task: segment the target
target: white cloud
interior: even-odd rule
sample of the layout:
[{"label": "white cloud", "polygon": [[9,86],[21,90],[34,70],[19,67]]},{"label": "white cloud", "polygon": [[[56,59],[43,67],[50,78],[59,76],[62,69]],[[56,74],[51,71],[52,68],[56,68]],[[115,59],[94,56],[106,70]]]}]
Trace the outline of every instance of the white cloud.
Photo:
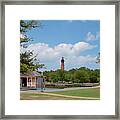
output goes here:
[{"label": "white cloud", "polygon": [[66,68],[70,69],[73,68],[78,68],[82,66],[86,66],[87,63],[87,65],[90,64],[95,64],[96,60],[96,56],[87,55],[85,56],[77,56],[79,57],[75,56],[71,56],[71,57],[66,59],[65,62],[66,60]]},{"label": "white cloud", "polygon": [[89,55],[85,56],[81,56],[81,53],[84,51],[92,49],[96,47],[95,45],[90,45],[89,43],[85,42],[79,42],[74,44],[70,44],[62,43],[57,45],[53,47],[51,47],[47,44],[43,43],[38,43],[29,45],[27,48],[22,48],[21,51],[22,52],[29,50],[33,50],[35,55],[37,55],[37,59],[42,63],[46,64],[46,66],[50,66],[51,64],[51,69],[54,65],[55,66],[59,67],[60,63],[60,60],[63,55],[65,57],[65,61],[68,66],[67,68],[69,69],[69,66],[73,65],[74,68],[74,65],[81,66],[79,65],[86,64],[88,62],[95,61],[95,57],[93,57]]},{"label": "white cloud", "polygon": [[96,34],[92,34],[91,32],[88,32],[86,36],[86,41],[98,40],[100,36],[98,31],[97,33],[96,31]]}]

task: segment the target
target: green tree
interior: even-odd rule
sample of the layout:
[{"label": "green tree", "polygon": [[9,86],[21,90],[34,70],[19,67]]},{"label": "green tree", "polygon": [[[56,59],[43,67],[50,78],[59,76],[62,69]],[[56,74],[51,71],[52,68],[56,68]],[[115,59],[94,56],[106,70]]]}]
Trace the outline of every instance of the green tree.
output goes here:
[{"label": "green tree", "polygon": [[75,72],[75,77],[79,83],[83,83],[88,82],[89,78],[89,77],[86,71],[82,70],[79,70]]},{"label": "green tree", "polygon": [[65,79],[65,72],[63,70],[59,69],[57,71],[57,75],[60,81],[64,81]]},{"label": "green tree", "polygon": [[98,69],[94,69],[96,70],[91,70],[90,75],[89,73],[89,78],[91,83],[96,83],[100,82],[100,70]]},{"label": "green tree", "polygon": [[30,41],[31,39],[26,35],[27,31],[28,31],[37,27],[39,27],[38,22],[33,20],[28,20],[30,21],[24,20],[20,20],[20,35],[21,33],[20,39],[20,43],[25,43]]},{"label": "green tree", "polygon": [[[44,64],[39,64],[36,59],[36,56],[33,55],[33,51],[28,51],[24,52],[21,52],[20,55],[20,72],[23,73],[28,72],[26,71],[31,71],[38,70],[38,68],[40,68],[44,66]],[[20,23],[20,35],[21,33],[20,39],[20,43],[21,47],[25,48],[23,47],[25,47],[24,44],[30,41],[30,39],[27,35],[26,33],[28,33],[26,32],[34,28],[38,27],[38,25],[37,21],[32,21],[34,20],[27,21],[21,20]]]},{"label": "green tree", "polygon": [[55,71],[45,71],[45,74],[43,74],[49,78],[51,78],[51,81],[55,82],[62,81],[70,82],[75,83],[85,83],[89,82],[94,83],[98,82],[96,83],[100,82],[100,70],[98,69],[93,70],[85,67],[80,67],[82,68],[67,70],[69,71],[61,71],[60,69]]},{"label": "green tree", "polygon": [[29,70],[30,71],[34,71],[39,69],[37,68],[41,68],[44,67],[44,64],[38,64],[36,61],[36,56],[33,57],[33,52],[28,52],[30,51],[26,52],[25,52],[20,55],[20,69],[21,67],[20,72],[23,73],[24,73],[28,71]]}]

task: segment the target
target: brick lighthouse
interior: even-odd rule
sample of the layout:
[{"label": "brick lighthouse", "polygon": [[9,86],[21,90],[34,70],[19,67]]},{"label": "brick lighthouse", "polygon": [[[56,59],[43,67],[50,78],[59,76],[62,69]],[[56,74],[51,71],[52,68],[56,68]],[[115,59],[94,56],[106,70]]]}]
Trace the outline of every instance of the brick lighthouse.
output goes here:
[{"label": "brick lighthouse", "polygon": [[64,70],[64,57],[62,57],[61,62],[61,70],[65,71]]}]

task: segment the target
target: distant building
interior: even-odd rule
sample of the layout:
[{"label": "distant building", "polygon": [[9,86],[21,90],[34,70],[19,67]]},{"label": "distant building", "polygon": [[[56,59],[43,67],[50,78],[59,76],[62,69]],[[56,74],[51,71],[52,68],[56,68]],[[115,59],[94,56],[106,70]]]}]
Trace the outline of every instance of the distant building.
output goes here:
[{"label": "distant building", "polygon": [[61,62],[61,70],[65,71],[64,70],[64,57],[62,57]]},{"label": "distant building", "polygon": [[23,74],[20,74],[20,86],[21,88],[25,87],[32,88],[37,88],[38,84],[38,77],[39,79],[41,75],[39,75],[41,74],[35,71],[31,71]]}]

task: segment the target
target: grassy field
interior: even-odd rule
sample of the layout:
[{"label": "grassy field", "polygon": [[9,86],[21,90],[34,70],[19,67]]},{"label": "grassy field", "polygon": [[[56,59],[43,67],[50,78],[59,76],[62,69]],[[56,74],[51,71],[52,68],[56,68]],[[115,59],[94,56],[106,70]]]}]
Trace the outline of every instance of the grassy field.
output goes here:
[{"label": "grassy field", "polygon": [[[65,91],[59,92],[53,92],[56,94],[66,95],[71,96],[76,96],[85,97],[89,97],[100,98],[100,88],[95,88],[89,89],[85,88],[87,89],[72,90]],[[51,93],[53,93],[52,91]]]},{"label": "grassy field", "polygon": [[23,100],[85,100],[83,99],[89,100],[89,97],[94,98],[95,98],[99,99],[100,97],[100,88],[85,88],[87,89],[72,90],[57,92],[41,93],[42,92],[31,93],[27,91],[25,92],[21,92],[20,95],[20,99]]},{"label": "grassy field", "polygon": [[34,93],[21,93],[20,95],[20,99],[23,100],[79,100],[79,98],[71,98],[63,97],[48,95],[40,94],[36,93],[38,94]]}]

